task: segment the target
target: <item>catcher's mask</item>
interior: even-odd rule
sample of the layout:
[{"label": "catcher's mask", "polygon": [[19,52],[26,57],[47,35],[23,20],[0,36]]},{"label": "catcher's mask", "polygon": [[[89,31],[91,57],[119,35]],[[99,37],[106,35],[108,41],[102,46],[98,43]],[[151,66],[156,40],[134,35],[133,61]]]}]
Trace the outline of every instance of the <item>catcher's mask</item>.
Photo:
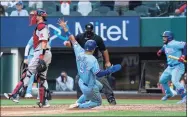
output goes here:
[{"label": "catcher's mask", "polygon": [[36,69],[38,73],[44,72],[47,68],[47,66],[44,60],[39,59],[37,68]]},{"label": "catcher's mask", "polygon": [[46,21],[47,13],[43,10],[39,9],[35,11],[32,11],[30,14],[29,20],[30,18],[30,26],[33,25],[37,24],[37,16],[42,16],[44,21]]}]

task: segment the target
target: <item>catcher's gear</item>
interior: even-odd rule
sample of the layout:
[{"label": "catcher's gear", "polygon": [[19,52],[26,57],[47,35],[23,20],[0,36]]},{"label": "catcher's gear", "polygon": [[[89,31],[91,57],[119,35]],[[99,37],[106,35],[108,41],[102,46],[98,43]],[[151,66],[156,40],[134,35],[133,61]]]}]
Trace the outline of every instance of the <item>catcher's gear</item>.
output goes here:
[{"label": "catcher's gear", "polygon": [[39,9],[35,11],[32,11],[30,14],[30,25],[34,25],[37,24],[37,16],[42,16],[44,21],[46,21],[47,13],[43,10]]},{"label": "catcher's gear", "polygon": [[97,46],[97,44],[95,40],[87,40],[85,44],[84,48],[86,51],[90,51],[94,50]]},{"label": "catcher's gear", "polygon": [[46,88],[43,84],[44,84],[45,80],[44,78],[41,78],[38,80],[40,85],[39,86],[39,93],[40,97],[39,95],[40,101],[38,104],[40,108],[44,106],[42,105],[45,105],[45,101],[47,100],[51,100],[51,92],[47,89]]},{"label": "catcher's gear", "polygon": [[115,64],[117,65],[112,66],[107,69],[110,74],[113,73],[114,73],[120,70],[121,69],[121,65],[119,64]]},{"label": "catcher's gear", "polygon": [[168,41],[170,41],[174,39],[174,36],[172,32],[170,31],[164,31],[162,37],[167,37]]},{"label": "catcher's gear", "polygon": [[37,68],[36,69],[38,73],[44,72],[47,68],[46,62],[44,60],[40,59],[39,59]]},{"label": "catcher's gear", "polygon": [[25,97],[26,92],[27,88],[27,85],[26,87],[22,87],[22,88],[19,92],[19,96],[21,97]]}]

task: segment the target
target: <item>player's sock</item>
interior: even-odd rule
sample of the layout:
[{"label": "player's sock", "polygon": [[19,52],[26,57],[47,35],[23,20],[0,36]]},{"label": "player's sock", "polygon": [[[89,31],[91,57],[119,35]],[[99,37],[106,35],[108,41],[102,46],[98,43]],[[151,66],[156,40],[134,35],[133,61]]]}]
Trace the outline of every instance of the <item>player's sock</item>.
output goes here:
[{"label": "player's sock", "polygon": [[43,86],[39,88],[39,94],[40,104],[41,102],[44,106],[45,102],[45,88]]},{"label": "player's sock", "polygon": [[12,95],[14,95],[18,93],[19,91],[23,86],[23,82],[21,81],[19,81],[15,89],[13,90]]},{"label": "player's sock", "polygon": [[178,94],[180,94],[182,99],[187,95],[184,89],[185,88],[182,88],[177,90]]}]

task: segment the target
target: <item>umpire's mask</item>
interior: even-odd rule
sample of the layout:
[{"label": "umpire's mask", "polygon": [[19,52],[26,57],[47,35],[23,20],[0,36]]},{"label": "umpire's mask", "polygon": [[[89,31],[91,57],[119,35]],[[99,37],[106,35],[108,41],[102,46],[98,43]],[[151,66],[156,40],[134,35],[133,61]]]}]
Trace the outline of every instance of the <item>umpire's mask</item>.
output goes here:
[{"label": "umpire's mask", "polygon": [[92,38],[94,34],[93,30],[93,26],[90,22],[89,24],[85,25],[85,29],[86,37],[90,39]]}]

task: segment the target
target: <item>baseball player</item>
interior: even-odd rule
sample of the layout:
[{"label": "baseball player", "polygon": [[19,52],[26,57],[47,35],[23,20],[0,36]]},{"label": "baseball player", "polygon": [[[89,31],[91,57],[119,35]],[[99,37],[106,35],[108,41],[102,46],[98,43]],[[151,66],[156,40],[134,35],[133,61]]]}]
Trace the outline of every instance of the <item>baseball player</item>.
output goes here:
[{"label": "baseball player", "polygon": [[[94,26],[90,23],[89,23],[85,25],[85,32],[77,35],[75,37],[76,41],[79,43],[82,48],[84,48],[84,46],[87,40],[95,40],[97,44],[97,48],[95,49],[94,56],[98,61],[100,68],[101,69],[105,69],[109,67],[111,66],[111,62],[110,62],[108,50],[105,45],[103,39],[98,35],[94,33]],[[97,79],[101,84],[102,82],[103,88],[101,89],[101,93],[104,93],[105,96],[110,105],[116,105],[116,100],[114,95],[113,90],[110,85],[107,79],[107,76],[105,76],[102,78]],[[79,75],[77,75],[75,81],[77,92],[77,98],[79,98],[82,94],[82,93],[78,85]],[[64,44],[65,46],[70,47],[71,47],[71,42],[69,41],[65,41]],[[110,77],[109,75],[108,77]],[[105,65],[105,68],[104,67]]]},{"label": "baseball player", "polygon": [[[165,53],[167,58],[167,62],[168,66],[162,74],[159,81],[162,84],[166,95],[160,99],[164,101],[171,97],[173,97],[173,93],[171,91],[169,87],[168,82],[170,79],[176,88],[178,94],[181,95],[182,100],[178,102],[178,104],[185,103],[187,95],[184,87],[180,82],[180,80],[185,71],[185,67],[183,61],[184,63],[185,58],[187,55],[186,43],[174,40],[174,37],[172,32],[170,31],[165,31],[162,36],[163,37],[163,41],[164,45],[163,46],[157,53],[158,56],[161,56],[162,53]],[[170,56],[168,55],[174,56],[179,58],[179,60],[175,60],[167,57]]]},{"label": "baseball player", "polygon": [[79,76],[80,76],[78,84],[83,94],[82,94],[76,102],[75,104],[70,105],[70,108],[93,108],[102,104],[102,100],[101,96],[100,91],[102,88],[103,87],[101,83],[96,80],[96,77],[101,77],[115,72],[121,69],[121,65],[115,65],[105,70],[100,70],[99,65],[96,58],[93,55],[94,52],[96,47],[97,47],[96,41],[92,40],[89,40],[85,43],[84,50],[75,39],[73,35],[69,32],[65,21],[64,23],[64,20],[59,20],[59,24],[64,30],[66,34],[66,36],[68,36],[71,42],[72,43],[76,58],[77,67]]},{"label": "baseball player", "polygon": [[[25,50],[24,59],[24,63],[28,65],[29,61],[30,62],[34,55],[33,39],[34,38],[31,38],[28,42],[26,47]],[[35,75],[33,74],[30,79],[29,82],[26,92],[26,93],[25,97],[28,98],[34,97],[32,95],[32,85],[34,81]],[[48,41],[50,42],[48,42],[51,47],[51,40]],[[38,95],[39,97],[39,94]]]},{"label": "baseball player", "polygon": [[[39,88],[39,95],[40,101],[37,103],[39,107],[48,107],[50,106],[48,102],[51,98],[51,95],[49,89],[48,91],[48,86],[46,78],[47,72],[48,67],[51,62],[52,55],[50,50],[51,48],[48,42],[49,38],[49,30],[47,24],[45,23],[47,15],[47,13],[43,10],[39,10],[41,9],[31,12],[31,16],[30,20],[31,20],[30,26],[31,25],[37,24],[33,34],[33,39],[34,55],[30,62],[29,63],[28,68],[26,72],[26,74],[19,82],[16,87],[11,94],[4,93],[5,97],[14,101],[15,97],[15,95],[19,93],[20,97],[24,97],[28,84],[29,80],[33,74],[37,74],[38,82],[40,83]],[[21,87],[23,89],[20,91]]]}]

